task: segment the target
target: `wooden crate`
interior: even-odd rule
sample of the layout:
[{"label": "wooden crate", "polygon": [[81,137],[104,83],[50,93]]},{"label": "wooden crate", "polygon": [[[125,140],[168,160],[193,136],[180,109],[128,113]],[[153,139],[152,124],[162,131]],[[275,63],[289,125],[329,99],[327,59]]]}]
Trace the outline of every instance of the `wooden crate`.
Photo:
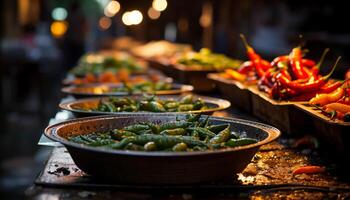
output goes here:
[{"label": "wooden crate", "polygon": [[313,128],[309,126],[312,124],[312,120],[310,116],[306,115],[301,110],[297,108],[293,105],[302,103],[304,102],[279,101],[274,100],[269,97],[266,93],[259,91],[256,86],[249,86],[248,89],[251,93],[252,109],[252,114],[264,121],[275,126],[284,132],[291,134],[301,134],[309,132]]},{"label": "wooden crate", "polygon": [[210,73],[216,72],[216,70],[199,70],[191,68],[183,65],[179,65],[176,64],[171,66],[176,70],[174,74],[179,82],[186,84],[189,84],[193,86],[195,92],[212,92],[216,89],[215,84],[212,80],[206,76]]},{"label": "wooden crate", "polygon": [[246,85],[237,81],[227,79],[221,76],[220,73],[208,73],[208,78],[212,80],[220,91],[222,95],[225,99],[229,100],[234,107],[247,112],[251,112],[252,110],[251,96],[251,92],[248,90]]},{"label": "wooden crate", "polygon": [[342,154],[350,152],[350,122],[346,122],[339,120],[332,120],[327,116],[323,114],[320,110],[312,106],[305,104],[299,104],[295,106],[307,115],[309,115],[312,119],[312,125],[314,130],[312,133],[321,140],[321,141],[329,146],[329,151],[334,152],[338,154]]}]

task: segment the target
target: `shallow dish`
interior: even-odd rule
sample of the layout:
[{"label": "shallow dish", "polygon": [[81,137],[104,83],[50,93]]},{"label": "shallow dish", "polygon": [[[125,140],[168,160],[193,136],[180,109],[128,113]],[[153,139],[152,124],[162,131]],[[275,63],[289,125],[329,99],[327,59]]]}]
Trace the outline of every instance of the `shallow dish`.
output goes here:
[{"label": "shallow dish", "polygon": [[[151,112],[115,112],[111,112],[93,111],[83,110],[83,108],[91,109],[96,108],[101,100],[108,99],[108,97],[98,98],[89,98],[70,101],[59,104],[59,107],[64,110],[70,111],[78,117],[85,116],[105,115],[112,114],[125,114],[138,113],[142,114],[147,113],[153,113]],[[161,114],[165,114],[176,113],[176,114],[183,113],[194,113],[211,114],[216,111],[224,110],[230,107],[230,102],[226,100],[222,99],[203,96],[193,95],[194,100],[199,98],[203,100],[208,107],[207,109],[190,111],[180,112],[161,112]],[[162,100],[173,99],[177,100],[182,98],[182,95],[164,95],[156,97]],[[142,96],[126,96],[133,99],[142,99]]]},{"label": "shallow dish", "polygon": [[[90,85],[78,86],[71,86],[62,88],[61,91],[66,94],[72,95],[75,97],[87,97],[106,96],[126,96],[131,94],[127,92],[116,92],[110,91],[114,88],[117,88],[122,87],[123,84],[88,84]],[[173,88],[169,90],[165,90],[157,91],[153,94],[160,95],[164,95],[179,94],[193,91],[193,87],[191,85],[187,85],[171,83]],[[132,94],[135,95],[140,95],[143,93],[139,92],[136,92]]]},{"label": "shallow dish", "polygon": [[237,173],[241,172],[251,160],[260,147],[276,139],[280,134],[279,130],[270,126],[250,121],[228,118],[210,117],[211,124],[230,123],[231,130],[235,130],[238,134],[246,134],[247,137],[257,139],[259,142],[252,144],[238,147],[212,151],[184,152],[149,152],[137,151],[115,150],[98,148],[74,143],[67,140],[68,136],[100,132],[122,127],[144,121],[159,123],[186,118],[185,114],[170,115],[154,114],[149,114],[139,115],[131,114],[120,116],[112,115],[77,119],[64,122],[50,126],[45,130],[45,135],[51,139],[61,143],[67,148],[75,163],[80,169],[96,178],[108,179],[112,181],[118,182],[138,184],[184,184],[204,182],[231,178]]}]

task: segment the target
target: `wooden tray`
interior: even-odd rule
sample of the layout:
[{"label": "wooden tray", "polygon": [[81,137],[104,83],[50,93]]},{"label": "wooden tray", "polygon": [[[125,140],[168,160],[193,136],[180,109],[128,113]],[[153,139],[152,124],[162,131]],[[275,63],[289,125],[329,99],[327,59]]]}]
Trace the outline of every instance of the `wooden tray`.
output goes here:
[{"label": "wooden tray", "polygon": [[314,129],[314,134],[319,138],[329,145],[330,145],[330,151],[334,151],[339,154],[350,152],[350,147],[348,143],[350,140],[350,122],[346,122],[338,120],[331,120],[328,116],[324,115],[321,111],[307,104],[297,104],[294,106],[303,112],[306,113],[311,117],[312,121],[312,125]]},{"label": "wooden tray", "polygon": [[194,91],[199,92],[212,92],[215,90],[215,86],[214,82],[207,78],[207,74],[217,72],[216,70],[205,70],[195,69],[187,66],[176,64],[171,64],[170,66],[175,70],[173,75],[168,75],[170,76],[182,83],[190,84],[194,87]]},{"label": "wooden tray", "polygon": [[246,85],[237,81],[226,79],[224,77],[220,76],[220,73],[208,73],[208,78],[212,80],[220,91],[222,95],[232,103],[232,105],[236,106],[237,108],[245,111],[250,112],[252,111],[251,98],[251,92],[248,90]]},{"label": "wooden tray", "polygon": [[170,76],[175,79],[178,79],[177,75],[175,71],[175,70],[166,59],[154,58],[148,58],[150,59],[145,59],[149,64],[150,67],[154,69],[158,70],[162,72],[168,76]]},{"label": "wooden tray", "polygon": [[252,114],[264,121],[275,126],[284,132],[297,134],[307,133],[313,129],[310,125],[312,122],[311,116],[306,115],[299,109],[294,106],[306,102],[281,101],[274,100],[269,97],[266,93],[259,91],[256,86],[249,86],[248,89],[251,93]]}]

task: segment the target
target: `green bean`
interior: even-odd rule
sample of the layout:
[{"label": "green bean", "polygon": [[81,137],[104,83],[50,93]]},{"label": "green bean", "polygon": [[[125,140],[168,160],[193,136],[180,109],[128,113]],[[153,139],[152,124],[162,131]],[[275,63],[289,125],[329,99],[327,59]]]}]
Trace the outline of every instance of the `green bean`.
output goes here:
[{"label": "green bean", "polygon": [[160,125],[159,128],[159,132],[161,132],[168,129],[185,128],[186,128],[192,125],[192,123],[191,122],[181,121],[173,121],[171,122],[166,122]]},{"label": "green bean", "polygon": [[202,138],[206,138],[208,136],[210,138],[215,137],[215,133],[212,132],[207,129],[206,129],[202,127],[192,127],[188,128],[188,130],[195,131],[197,131],[200,137]]},{"label": "green bean", "polygon": [[120,140],[124,138],[132,136],[136,136],[136,134],[132,132],[124,130],[120,130],[116,129],[113,131],[112,138],[113,138],[117,140]]},{"label": "green bean", "polygon": [[124,149],[129,150],[137,151],[141,151],[145,150],[143,146],[137,145],[132,143],[128,143],[130,144],[126,145]]},{"label": "green bean", "polygon": [[178,108],[179,104],[178,102],[167,102],[169,103],[165,103],[164,107],[169,110],[170,109],[174,109]]},{"label": "green bean", "polygon": [[212,144],[219,144],[223,142],[226,142],[230,137],[231,131],[230,133],[230,128],[228,125],[224,130],[220,131],[216,136],[211,139],[210,139],[209,143]]},{"label": "green bean", "polygon": [[122,108],[123,111],[128,112],[134,112],[138,110],[138,108],[134,105],[124,105]]},{"label": "green bean", "polygon": [[161,135],[184,135],[186,132],[186,130],[182,128],[177,128],[173,129],[168,129],[160,132]]},{"label": "green bean", "polygon": [[115,112],[115,107],[112,103],[108,102],[104,102],[103,104],[105,105],[108,110],[108,112]]},{"label": "green bean", "polygon": [[205,106],[205,104],[203,100],[202,99],[199,99],[195,100],[193,104],[193,108],[194,110],[198,110],[202,109],[203,106]]},{"label": "green bean", "polygon": [[232,139],[228,140],[225,144],[225,146],[232,147],[242,146],[252,144],[258,142],[256,139],[250,138],[242,138],[240,139]]},{"label": "green bean", "polygon": [[153,142],[148,142],[144,145],[144,149],[147,151],[153,151],[157,150],[157,147],[155,143]]},{"label": "green bean", "polygon": [[[145,134],[143,135],[139,135],[133,138],[132,140],[135,144],[139,144],[143,145],[147,143],[148,142],[154,142],[158,147],[163,148],[168,148],[182,142],[187,144],[189,146],[197,146],[206,147],[208,146],[204,142],[195,140],[191,137],[185,136],[175,136],[159,135],[149,134]],[[122,142],[129,138],[126,138],[121,141]]]},{"label": "green bean", "polygon": [[182,98],[180,101],[182,104],[191,104],[193,100],[193,96],[190,94],[188,95],[187,95],[183,97]]},{"label": "green bean", "polygon": [[175,151],[186,151],[188,147],[186,143],[180,142],[182,143],[179,143],[173,146],[172,150]]},{"label": "green bean", "polygon": [[137,134],[142,131],[148,130],[150,129],[149,125],[145,124],[133,124],[135,125],[131,125],[123,128],[123,130],[132,132]]},{"label": "green bean", "polygon": [[209,116],[207,116],[206,119],[201,122],[200,122],[198,126],[201,127],[206,128],[208,125],[209,120]]},{"label": "green bean", "polygon": [[128,105],[132,103],[133,102],[130,102],[129,98],[121,98],[111,97],[110,96],[109,101],[115,105],[115,106],[119,106]]},{"label": "green bean", "polygon": [[228,124],[220,124],[218,125],[212,125],[208,127],[208,131],[209,130],[213,132],[216,133],[216,134],[225,129],[230,125]]},{"label": "green bean", "polygon": [[194,108],[193,104],[182,104],[178,106],[178,111],[181,112],[194,110]]},{"label": "green bean", "polygon": [[164,112],[166,111],[164,107],[159,103],[155,101],[152,101],[148,103],[148,106],[151,112]]},{"label": "green bean", "polygon": [[202,114],[198,114],[194,115],[190,114],[186,116],[188,122],[196,122],[200,119],[201,115]]}]

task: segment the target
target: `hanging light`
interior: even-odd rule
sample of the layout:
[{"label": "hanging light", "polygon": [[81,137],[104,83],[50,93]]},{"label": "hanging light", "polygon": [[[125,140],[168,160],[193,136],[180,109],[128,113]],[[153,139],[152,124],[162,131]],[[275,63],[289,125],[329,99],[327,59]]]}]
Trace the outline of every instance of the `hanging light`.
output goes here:
[{"label": "hanging light", "polygon": [[120,3],[117,1],[110,1],[107,5],[104,10],[104,14],[108,17],[112,17],[117,13],[119,12],[120,8]]},{"label": "hanging light", "polygon": [[107,17],[103,16],[105,17],[101,17],[99,20],[99,25],[102,30],[104,30],[108,29],[111,25],[111,19]]},{"label": "hanging light", "polygon": [[150,18],[154,20],[159,18],[161,14],[162,13],[156,10],[152,7],[151,6],[148,10],[147,15],[148,13],[149,18]]},{"label": "hanging light", "polygon": [[51,24],[50,29],[51,33],[55,38],[59,38],[63,36],[66,32],[68,28],[68,23],[64,21],[55,21]]},{"label": "hanging light", "polygon": [[167,7],[167,1],[165,0],[153,0],[152,5],[152,6],[155,10],[160,12],[165,10]]},{"label": "hanging light", "polygon": [[142,13],[138,10],[132,10],[134,11],[125,12],[122,17],[122,21],[125,25],[129,26],[132,25],[136,25],[141,23],[143,19],[143,17]]},{"label": "hanging light", "polygon": [[65,20],[67,18],[68,14],[67,10],[65,8],[61,7],[58,7],[54,9],[53,10],[51,14],[52,18],[55,20]]}]

